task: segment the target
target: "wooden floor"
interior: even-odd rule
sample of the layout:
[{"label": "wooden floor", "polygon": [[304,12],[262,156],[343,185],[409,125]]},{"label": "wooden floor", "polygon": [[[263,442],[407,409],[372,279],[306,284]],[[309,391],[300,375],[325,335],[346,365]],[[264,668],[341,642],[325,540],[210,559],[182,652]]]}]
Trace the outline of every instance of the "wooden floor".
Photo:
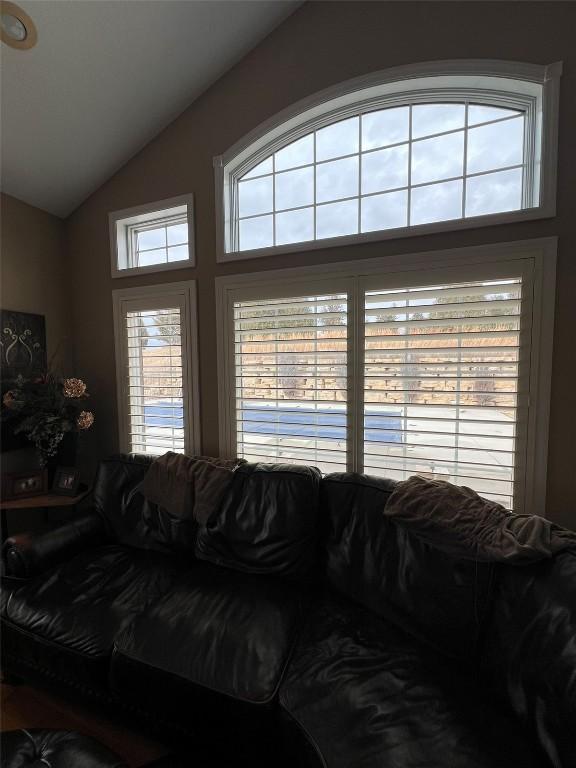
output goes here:
[{"label": "wooden floor", "polygon": [[76,705],[72,705],[45,692],[25,685],[11,686],[1,682],[0,687],[0,730],[6,731],[24,728],[44,728],[72,730],[91,736],[107,746],[116,753],[132,768],[136,768],[167,753],[166,748],[141,734],[127,729]]}]

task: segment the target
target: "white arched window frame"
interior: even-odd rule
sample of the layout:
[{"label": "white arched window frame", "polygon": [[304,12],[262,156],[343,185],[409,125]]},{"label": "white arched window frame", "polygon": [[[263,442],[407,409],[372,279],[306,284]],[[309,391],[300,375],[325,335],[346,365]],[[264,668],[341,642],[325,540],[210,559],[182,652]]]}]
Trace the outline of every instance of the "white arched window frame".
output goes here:
[{"label": "white arched window frame", "polygon": [[[349,244],[506,223],[555,216],[556,198],[557,126],[561,62],[545,66],[513,62],[475,60],[424,63],[391,69],[352,80],[314,95],[283,111],[251,132],[214,161],[215,169],[218,261],[228,261]],[[238,184],[245,175],[280,149],[315,131],[348,118],[391,107],[434,103],[476,104],[515,110],[524,113],[524,125],[522,201],[520,209],[411,225],[401,227],[250,249],[241,249],[239,239]],[[359,188],[357,199],[362,199]]]}]

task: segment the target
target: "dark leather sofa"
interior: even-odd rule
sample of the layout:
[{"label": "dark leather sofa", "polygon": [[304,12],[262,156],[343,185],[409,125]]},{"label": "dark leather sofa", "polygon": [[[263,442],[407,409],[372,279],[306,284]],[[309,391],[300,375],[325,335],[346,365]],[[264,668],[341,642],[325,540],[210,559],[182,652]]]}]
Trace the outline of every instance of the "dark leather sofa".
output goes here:
[{"label": "dark leather sofa", "polygon": [[177,519],[146,501],[138,489],[151,460],[137,456],[117,456],[101,462],[90,509],[67,525],[39,537],[14,536],[3,547],[2,671],[96,703],[117,715],[181,737],[192,755],[211,755],[211,764],[357,768],[576,768],[576,552],[568,551],[550,560],[523,567],[455,560],[424,543],[381,514],[395,483],[384,479],[348,474],[321,476],[315,468],[261,464],[240,466],[221,507],[200,530],[192,520]]},{"label": "dark leather sofa", "polygon": [[[129,768],[122,758],[93,737],[73,731],[45,729],[22,729],[13,731],[3,731],[0,738],[0,765],[4,768]],[[190,768],[192,762],[184,756],[180,758],[170,753],[140,768]],[[194,759],[193,765],[197,768],[215,768],[209,764]]]}]

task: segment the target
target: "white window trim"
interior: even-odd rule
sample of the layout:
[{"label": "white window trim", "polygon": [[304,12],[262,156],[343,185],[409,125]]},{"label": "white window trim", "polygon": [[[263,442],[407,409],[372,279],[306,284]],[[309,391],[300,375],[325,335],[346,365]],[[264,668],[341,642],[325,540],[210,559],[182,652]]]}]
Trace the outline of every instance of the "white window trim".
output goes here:
[{"label": "white window trim", "polygon": [[[113,278],[127,277],[138,274],[148,274],[195,267],[194,199],[193,193],[191,193],[108,213],[111,260],[111,274]],[[179,261],[147,266],[119,268],[119,253],[128,251],[129,247],[128,243],[119,242],[118,233],[118,223],[128,220],[132,220],[138,217],[151,218],[154,213],[159,213],[158,220],[162,220],[161,213],[169,208],[186,205],[186,214],[188,226],[188,259]],[[134,224],[130,222],[126,225],[126,237],[130,237],[130,230],[134,229]],[[144,225],[148,224],[145,219]]]},{"label": "white window trim", "polygon": [[182,369],[183,377],[184,441],[186,455],[201,453],[200,430],[199,382],[199,371],[196,282],[192,280],[138,288],[118,289],[113,291],[113,306],[117,392],[118,428],[120,452],[130,452],[130,437],[128,403],[128,379],[125,374],[128,368],[127,343],[123,320],[126,306],[139,302],[141,309],[154,308],[164,304],[168,306],[175,298],[182,303],[181,328]]},{"label": "white window trim", "polygon": [[[400,238],[554,217],[556,213],[556,189],[559,92],[562,63],[558,62],[548,66],[497,60],[457,60],[421,63],[397,67],[346,81],[301,100],[260,125],[229,148],[224,154],[214,158],[216,213],[217,262],[226,262]],[[263,160],[281,146],[327,124],[358,112],[359,104],[379,104],[392,99],[394,105],[417,94],[428,100],[440,100],[455,91],[453,84],[458,77],[474,78],[474,90],[490,90],[488,102],[494,104],[500,99],[503,105],[513,106],[515,94],[519,103],[523,101],[520,89],[525,93],[524,103],[534,92],[534,86],[542,86],[542,100],[534,100],[534,108],[540,118],[542,136],[531,136],[537,150],[541,139],[541,153],[535,155],[534,166],[539,169],[540,205],[522,210],[405,227],[242,251],[229,251],[233,222],[233,192],[237,179],[257,162]],[[435,78],[428,85],[428,94],[422,84],[422,78]]]},{"label": "white window trim", "polygon": [[[219,434],[220,455],[231,458],[235,455],[236,445],[234,343],[234,301],[260,297],[285,295],[294,290],[294,295],[325,290],[337,290],[353,277],[363,282],[372,275],[378,275],[379,282],[387,273],[394,280],[394,274],[417,270],[424,280],[435,275],[433,271],[444,268],[461,268],[465,279],[467,268],[494,263],[496,272],[501,266],[519,260],[531,264],[532,314],[530,366],[529,380],[530,396],[526,441],[524,483],[518,498],[524,499],[520,513],[545,515],[549,425],[556,272],[557,238],[552,237],[454,249],[398,255],[381,258],[226,276],[216,278],[216,293],[218,374]],[[348,310],[350,315],[361,310],[360,299],[357,295]],[[358,417],[357,408],[351,410],[351,429]],[[350,359],[350,371],[357,363]],[[350,383],[356,388],[358,376]]]}]

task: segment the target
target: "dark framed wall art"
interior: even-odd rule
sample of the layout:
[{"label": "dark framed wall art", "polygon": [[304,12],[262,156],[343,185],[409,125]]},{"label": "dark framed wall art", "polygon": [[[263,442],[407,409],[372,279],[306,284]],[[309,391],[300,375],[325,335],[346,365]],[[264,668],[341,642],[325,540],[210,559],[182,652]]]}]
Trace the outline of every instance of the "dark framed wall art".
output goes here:
[{"label": "dark framed wall art", "polygon": [[[4,309],[0,309],[0,396],[12,388],[19,378],[30,379],[45,372],[47,364],[46,328],[44,315],[26,313]],[[24,436],[13,435],[8,425],[2,422],[1,437],[1,450],[5,451],[18,449],[30,445]]]}]

